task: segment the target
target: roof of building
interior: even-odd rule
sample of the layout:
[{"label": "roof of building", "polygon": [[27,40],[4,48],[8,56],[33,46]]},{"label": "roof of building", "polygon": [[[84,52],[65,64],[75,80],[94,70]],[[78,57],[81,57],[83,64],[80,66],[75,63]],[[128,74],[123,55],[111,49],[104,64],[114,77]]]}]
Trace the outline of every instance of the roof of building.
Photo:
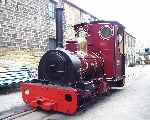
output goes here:
[{"label": "roof of building", "polygon": [[89,15],[95,19],[99,19],[98,20],[100,19],[96,17],[90,13],[81,8],[80,8],[76,5],[72,3],[67,0],[62,0],[66,3],[69,4],[74,7],[78,9],[84,13]]},{"label": "roof of building", "polygon": [[[90,16],[95,19],[99,20],[101,20],[90,13],[86,11],[74,4],[67,0],[61,0],[64,2],[75,8],[80,10],[82,12]],[[56,1],[58,0],[49,0],[55,3],[56,5],[57,2]]]},{"label": "roof of building", "polygon": [[126,31],[125,32],[126,34],[135,39],[137,38],[135,37]]}]

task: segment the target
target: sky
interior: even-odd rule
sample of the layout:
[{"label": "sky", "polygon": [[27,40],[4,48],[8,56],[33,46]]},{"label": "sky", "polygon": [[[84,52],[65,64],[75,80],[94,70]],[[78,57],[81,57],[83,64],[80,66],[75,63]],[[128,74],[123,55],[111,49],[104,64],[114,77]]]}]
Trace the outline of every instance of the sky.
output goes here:
[{"label": "sky", "polygon": [[150,32],[149,28],[150,26],[150,0],[68,0],[71,2],[80,7],[88,12],[101,19],[108,20],[114,20],[119,22],[125,26],[126,27],[126,31],[133,35],[136,39],[137,47],[150,47],[150,36],[149,38]]}]

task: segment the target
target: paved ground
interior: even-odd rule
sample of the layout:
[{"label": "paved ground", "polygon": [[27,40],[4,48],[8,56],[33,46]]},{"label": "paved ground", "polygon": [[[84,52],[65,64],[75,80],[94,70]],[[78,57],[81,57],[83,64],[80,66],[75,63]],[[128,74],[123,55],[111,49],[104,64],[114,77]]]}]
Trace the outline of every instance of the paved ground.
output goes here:
[{"label": "paved ground", "polygon": [[[83,114],[76,115],[76,117],[67,117],[67,119],[76,120],[150,120],[150,76],[149,72],[150,70],[150,66],[147,66],[143,67],[137,67],[133,73],[135,75],[130,78],[129,77],[126,86],[122,89],[114,90],[114,92],[108,97],[106,97],[98,101],[95,105],[91,106],[91,109],[86,110]],[[129,70],[129,74],[130,73],[133,71]],[[130,79],[133,78],[135,79]]]},{"label": "paved ground", "polygon": [[4,111],[6,111],[11,109],[15,107],[25,105],[23,101],[22,100],[21,95],[18,91],[17,93],[13,93],[5,95],[6,94],[0,95],[0,113]]},{"label": "paved ground", "polygon": [[150,66],[144,66],[146,67],[139,66],[141,67],[136,67],[136,69],[132,69],[128,70],[128,74],[132,75],[132,76],[127,78],[127,82],[126,86],[122,89],[114,89],[111,95],[107,97],[100,98],[97,102],[89,107],[86,111],[77,113],[75,116],[67,116],[60,114],[51,115],[44,120],[52,118],[58,120],[150,120],[150,76],[149,72],[150,70]]},{"label": "paved ground", "polygon": [[[77,112],[74,116],[70,116],[59,113],[51,113],[39,112],[39,111],[29,115],[21,119],[18,118],[17,120],[24,120],[28,119],[33,120],[150,120],[150,76],[149,72],[150,70],[150,66],[137,66],[139,67],[129,68],[127,70],[127,79],[126,77],[127,82],[125,87],[121,89],[113,89],[112,93],[110,96],[104,97],[99,98],[96,103],[93,104],[88,107],[85,111]],[[18,103],[23,104],[22,101],[17,98]],[[21,94],[17,93],[19,96],[15,96],[20,98],[20,95]],[[4,100],[1,101],[1,96],[0,98],[1,104],[2,104]],[[10,102],[9,100],[8,103]]]}]

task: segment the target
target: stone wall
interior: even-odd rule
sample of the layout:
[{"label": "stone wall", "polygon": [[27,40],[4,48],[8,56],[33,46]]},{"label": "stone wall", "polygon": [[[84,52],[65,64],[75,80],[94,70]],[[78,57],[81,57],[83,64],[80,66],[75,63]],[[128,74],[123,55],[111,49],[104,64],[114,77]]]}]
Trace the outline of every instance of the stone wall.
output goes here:
[{"label": "stone wall", "polygon": [[124,38],[125,36],[125,49],[126,61],[126,65],[130,65],[128,66],[132,65],[135,65],[136,63],[136,56],[137,58],[136,51],[136,45],[135,47],[136,42],[136,38],[130,34],[126,32],[125,32],[124,36],[125,34]]},{"label": "stone wall", "polygon": [[47,49],[47,45],[49,38],[54,38],[55,36],[55,23],[53,19],[50,20],[49,16],[48,15],[48,0],[10,0],[4,1],[0,0],[2,1],[0,4],[0,45],[1,49],[3,47],[18,49],[34,49],[32,48],[41,49],[43,50]]},{"label": "stone wall", "polygon": [[[55,18],[51,18],[50,15],[49,4],[50,2],[55,3],[54,1],[48,0],[0,0],[0,49],[6,48],[9,49],[26,50],[30,50],[35,49],[44,51],[48,49],[49,40],[52,38],[54,41],[56,32],[55,25]],[[86,12],[83,12],[83,10],[78,8],[67,2],[67,3],[64,4],[65,12],[64,10],[65,15],[64,20],[65,25],[64,29],[65,33],[64,34],[64,38],[67,39],[74,38],[74,36],[73,25],[84,21],[89,19],[88,17],[86,18],[83,16],[88,16]]]}]

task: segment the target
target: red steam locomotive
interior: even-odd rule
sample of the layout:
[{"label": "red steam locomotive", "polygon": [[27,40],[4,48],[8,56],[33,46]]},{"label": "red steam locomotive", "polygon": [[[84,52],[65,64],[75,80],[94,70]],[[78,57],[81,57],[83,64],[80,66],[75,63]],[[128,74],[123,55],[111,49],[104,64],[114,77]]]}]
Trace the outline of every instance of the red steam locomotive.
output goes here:
[{"label": "red steam locomotive", "polygon": [[34,83],[22,83],[21,86],[22,96],[25,103],[34,108],[41,108],[48,111],[50,110],[57,111],[69,114],[74,114],[79,108],[90,100],[94,98],[99,95],[109,91],[111,87],[120,87],[124,86],[125,81],[124,50],[124,26],[119,23],[115,21],[97,21],[89,23],[84,23],[73,26],[77,37],[74,40],[66,41],[66,45],[65,48],[62,48],[63,42],[62,27],[62,23],[60,18],[62,17],[61,9],[56,10],[56,29],[57,31],[56,36],[58,47],[57,49],[47,51],[42,57],[39,64],[38,69],[38,80]]}]

